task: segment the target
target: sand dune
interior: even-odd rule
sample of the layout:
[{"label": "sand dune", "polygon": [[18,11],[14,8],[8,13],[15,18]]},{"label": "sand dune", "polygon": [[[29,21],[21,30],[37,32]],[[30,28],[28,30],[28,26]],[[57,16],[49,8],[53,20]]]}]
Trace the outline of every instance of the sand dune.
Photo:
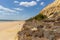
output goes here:
[{"label": "sand dune", "polygon": [[17,40],[17,32],[21,30],[22,27],[25,22],[26,21],[13,21],[11,22],[0,22],[0,40]]}]

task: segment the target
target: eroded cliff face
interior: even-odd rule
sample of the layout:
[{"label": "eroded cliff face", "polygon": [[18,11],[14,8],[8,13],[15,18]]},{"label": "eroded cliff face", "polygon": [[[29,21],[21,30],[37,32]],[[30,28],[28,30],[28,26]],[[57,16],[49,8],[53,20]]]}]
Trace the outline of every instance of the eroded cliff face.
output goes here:
[{"label": "eroded cliff face", "polygon": [[[18,32],[18,40],[60,40],[60,0],[55,0],[54,2],[50,4],[41,11],[40,13],[47,16],[48,18],[41,20],[35,20],[35,18],[32,18],[32,20],[26,21],[26,22],[23,26],[22,31]],[[40,17],[39,13],[36,17],[36,19],[39,14],[39,18]]]},{"label": "eroded cliff face", "polygon": [[[60,12],[60,0],[55,0],[55,1],[44,8],[40,13],[44,14],[42,15],[47,15],[49,17],[52,17],[54,13],[56,12]],[[51,16],[51,15],[52,15],[52,16]]]},{"label": "eroded cliff face", "polygon": [[54,18],[48,18],[41,21],[34,20],[30,21],[27,21],[23,26],[23,27],[22,31],[18,32],[18,40],[60,40],[60,17],[59,15],[56,19]]}]

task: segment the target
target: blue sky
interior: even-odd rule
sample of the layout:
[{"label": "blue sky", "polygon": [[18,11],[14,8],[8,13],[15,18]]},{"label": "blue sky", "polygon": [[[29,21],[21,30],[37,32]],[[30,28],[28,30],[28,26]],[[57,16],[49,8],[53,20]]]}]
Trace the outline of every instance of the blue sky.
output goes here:
[{"label": "blue sky", "polygon": [[0,0],[0,20],[25,20],[31,17],[35,16],[46,6],[54,1],[55,0]]}]

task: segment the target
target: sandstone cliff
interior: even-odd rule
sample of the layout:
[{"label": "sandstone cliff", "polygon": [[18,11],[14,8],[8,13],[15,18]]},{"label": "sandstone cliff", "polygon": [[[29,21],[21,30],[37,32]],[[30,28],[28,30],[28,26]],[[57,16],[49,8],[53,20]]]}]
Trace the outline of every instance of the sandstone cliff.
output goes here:
[{"label": "sandstone cliff", "polygon": [[[40,14],[39,14],[36,16],[32,18],[27,21],[26,22],[23,26],[23,27],[22,31],[18,32],[18,40],[60,40],[60,0],[55,0],[54,2],[50,4],[41,11]],[[44,15],[41,15],[42,14]],[[46,16],[47,16],[47,17],[46,18]],[[36,21],[36,19],[37,19],[37,20]]]},{"label": "sandstone cliff", "polygon": [[55,1],[44,8],[40,13],[44,14],[42,15],[47,15],[48,17],[52,16],[50,15],[56,12],[60,12],[60,0],[55,0]]}]

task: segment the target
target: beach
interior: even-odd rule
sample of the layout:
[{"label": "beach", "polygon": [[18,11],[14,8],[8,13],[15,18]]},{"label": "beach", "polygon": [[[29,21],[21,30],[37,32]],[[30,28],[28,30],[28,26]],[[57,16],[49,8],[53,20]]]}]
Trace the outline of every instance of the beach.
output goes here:
[{"label": "beach", "polygon": [[10,21],[8,22],[0,22],[0,40],[18,40],[17,34],[20,30],[21,31],[22,28],[24,23],[26,22],[24,21]]}]

